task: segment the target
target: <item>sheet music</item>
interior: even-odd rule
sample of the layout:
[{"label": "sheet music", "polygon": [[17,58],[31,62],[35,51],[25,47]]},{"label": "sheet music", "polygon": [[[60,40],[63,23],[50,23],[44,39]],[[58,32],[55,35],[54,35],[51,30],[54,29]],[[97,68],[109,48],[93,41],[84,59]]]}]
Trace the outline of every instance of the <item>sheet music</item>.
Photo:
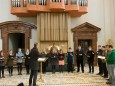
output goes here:
[{"label": "sheet music", "polygon": [[98,56],[98,58],[102,59],[106,59],[105,58],[104,56]]},{"label": "sheet music", "polygon": [[46,58],[38,58],[38,61],[41,62],[45,62],[46,60]]}]

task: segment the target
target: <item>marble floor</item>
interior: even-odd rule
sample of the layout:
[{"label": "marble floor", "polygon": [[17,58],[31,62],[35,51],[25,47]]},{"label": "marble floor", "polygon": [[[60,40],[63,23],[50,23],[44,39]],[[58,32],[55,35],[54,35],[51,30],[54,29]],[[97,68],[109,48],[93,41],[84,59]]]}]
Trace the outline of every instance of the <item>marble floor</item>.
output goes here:
[{"label": "marble floor", "polygon": [[[95,73],[93,74],[88,73],[88,67],[85,67],[85,71],[84,73],[80,72],[78,74],[75,70],[74,73],[62,72],[64,73],[55,72],[57,73],[53,74],[50,72],[45,73],[47,74],[42,74],[44,82],[43,84],[41,81],[39,81],[40,74],[38,74],[38,76],[37,85],[42,86],[110,86],[106,84],[106,81],[108,80],[106,80],[102,77],[98,75],[95,74],[98,72],[98,67],[95,67]],[[8,72],[5,68],[5,78],[1,78],[0,81],[0,86],[16,86],[20,83],[23,82],[24,84],[24,86],[28,86],[29,75],[26,75],[25,68],[23,71],[23,75],[17,75],[17,71],[18,70],[14,69],[14,73],[13,76],[9,76]]]}]

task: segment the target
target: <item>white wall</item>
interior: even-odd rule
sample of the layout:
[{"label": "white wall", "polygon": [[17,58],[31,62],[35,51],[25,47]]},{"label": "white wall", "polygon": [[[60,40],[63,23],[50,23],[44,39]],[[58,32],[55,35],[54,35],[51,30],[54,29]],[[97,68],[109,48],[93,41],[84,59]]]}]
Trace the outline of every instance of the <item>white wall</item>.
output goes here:
[{"label": "white wall", "polygon": [[[37,17],[18,17],[18,20],[21,21],[27,22],[37,26]],[[37,42],[37,29],[32,29],[31,34],[30,45],[30,49],[33,48],[34,43]]]},{"label": "white wall", "polygon": [[[34,24],[35,26],[37,22],[36,21],[36,17],[18,17],[14,15],[13,16],[10,12],[10,0],[0,0],[0,11],[1,9],[0,18],[0,23],[8,21],[22,21]],[[32,37],[30,41],[30,47],[34,46],[33,45],[33,42],[38,41],[35,39],[37,39],[36,36],[37,38],[36,34],[36,30],[32,30]],[[0,37],[0,51],[2,48],[2,40]],[[1,32],[0,34],[1,36]],[[36,41],[34,41],[34,40],[35,40]]]},{"label": "white wall", "polygon": [[[71,22],[71,28],[75,27],[85,22],[88,22],[100,28],[101,28],[101,30],[98,34],[98,39],[97,43],[103,45],[105,45],[107,40],[111,38],[114,43],[115,46],[115,37],[114,39],[115,35],[115,0],[88,0],[88,13],[84,15],[79,18],[72,18],[71,20],[72,24]],[[16,20],[28,22],[33,24],[37,25],[37,22],[36,17],[16,17],[16,16],[11,14],[10,11],[10,0],[0,0],[0,11],[1,9],[0,18],[0,23],[3,22],[8,21],[12,21]],[[32,30],[32,39],[30,41],[30,45],[31,49],[33,47],[33,43],[37,41],[37,37],[36,34],[37,36],[36,30]],[[2,48],[2,41],[0,37],[0,51]]]},{"label": "white wall", "polygon": [[79,18],[74,18],[70,19],[72,20],[72,25],[71,23],[72,27],[71,25],[72,28],[77,26],[83,23],[88,22],[100,28],[101,28],[101,30],[98,34],[98,39],[97,44],[105,45],[107,40],[111,38],[111,22],[110,17],[111,17],[110,13],[111,14],[110,10],[111,8],[110,9],[111,5],[111,0],[88,0],[88,13],[84,15]]},{"label": "white wall", "polygon": [[33,48],[35,42],[37,42],[37,32],[36,34],[37,30],[38,29],[32,29],[32,32],[30,33],[32,33],[30,41],[30,49]]},{"label": "white wall", "polygon": [[112,40],[114,44],[114,49],[115,47],[115,0],[109,0],[111,1],[110,4],[111,2],[110,9],[110,14],[111,24],[110,22],[111,26],[111,30]]},{"label": "white wall", "polygon": [[[0,23],[3,22],[8,21],[17,20],[17,17],[14,15],[10,14],[10,0],[0,0],[0,12],[1,10],[0,17]],[[0,51],[2,48],[2,39],[0,37]]]}]

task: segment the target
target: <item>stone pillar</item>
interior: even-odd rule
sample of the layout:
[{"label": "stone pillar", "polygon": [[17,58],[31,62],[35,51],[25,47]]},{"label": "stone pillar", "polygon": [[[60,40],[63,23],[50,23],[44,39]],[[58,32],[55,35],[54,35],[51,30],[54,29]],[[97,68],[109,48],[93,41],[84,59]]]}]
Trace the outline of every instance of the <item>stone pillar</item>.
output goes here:
[{"label": "stone pillar", "polygon": [[72,49],[73,50],[74,50],[73,45],[73,34],[71,30],[71,18],[68,14],[68,48],[71,47]]},{"label": "stone pillar", "polygon": [[36,40],[38,44],[39,42],[39,50],[41,50],[40,47],[41,49],[40,44],[40,14],[37,14],[37,40]]}]

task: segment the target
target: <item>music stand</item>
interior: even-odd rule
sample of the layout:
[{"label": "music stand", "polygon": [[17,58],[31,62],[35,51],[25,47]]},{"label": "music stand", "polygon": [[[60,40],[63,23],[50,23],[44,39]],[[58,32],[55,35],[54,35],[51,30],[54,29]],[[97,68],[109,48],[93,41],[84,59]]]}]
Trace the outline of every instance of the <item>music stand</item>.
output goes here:
[{"label": "music stand", "polygon": [[43,78],[42,77],[42,62],[44,62],[48,59],[44,57],[40,57],[39,59],[38,57],[38,62],[40,62],[40,77],[38,81],[44,82]]}]

